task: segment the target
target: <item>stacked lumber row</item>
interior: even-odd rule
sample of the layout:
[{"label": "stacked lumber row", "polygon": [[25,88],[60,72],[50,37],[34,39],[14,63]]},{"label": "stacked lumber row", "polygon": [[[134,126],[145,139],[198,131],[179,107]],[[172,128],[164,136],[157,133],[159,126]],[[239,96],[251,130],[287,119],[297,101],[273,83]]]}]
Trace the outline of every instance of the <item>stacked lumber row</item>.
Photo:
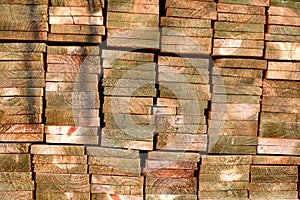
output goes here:
[{"label": "stacked lumber row", "polygon": [[153,122],[152,111],[153,99],[156,95],[155,81],[156,73],[155,69],[156,65],[154,61],[154,54],[150,53],[144,53],[123,51],[111,50],[103,50],[102,53],[104,73],[103,74],[102,86],[104,87],[104,95],[103,109],[105,126],[102,131],[101,142],[101,146],[106,147],[114,147],[145,150],[153,150],[153,140],[155,129]]},{"label": "stacked lumber row", "polygon": [[31,146],[31,150],[33,167],[33,171],[35,172],[36,194],[36,199],[39,200],[62,199],[75,199],[90,200],[90,191],[89,176],[87,173],[88,166],[87,163],[87,157],[84,152],[85,148],[84,146],[56,145],[51,145],[37,144]]},{"label": "stacked lumber row", "polygon": [[220,155],[216,156],[210,155],[206,155],[202,156],[200,169],[199,174],[199,186],[198,199],[229,199],[244,200],[248,199],[248,193],[247,189],[249,185],[250,173],[250,165],[252,161],[252,156],[228,156]]},{"label": "stacked lumber row", "polygon": [[260,120],[260,126],[258,146],[258,153],[263,154],[273,154],[296,155],[300,155],[300,138],[299,134],[300,126],[300,91],[299,93],[300,82],[299,84],[300,76],[298,77],[300,70],[300,65],[296,62],[276,62],[268,61],[268,69],[266,75],[266,80],[263,81],[263,87],[262,110]]},{"label": "stacked lumber row", "polygon": [[161,48],[161,52],[167,52],[181,54],[211,54],[212,50],[212,38],[213,34],[211,25],[212,21],[217,19],[216,4],[213,0],[188,1],[174,0],[167,0],[165,5],[166,13],[166,17],[161,17],[160,26],[162,27]]},{"label": "stacked lumber row", "polygon": [[49,46],[47,53],[46,95],[46,125],[45,130],[47,143],[65,143],[88,144],[98,144],[98,127],[100,127],[100,120],[99,116],[100,100],[98,90],[98,77],[101,72],[100,63],[100,51],[98,47],[80,46]]},{"label": "stacked lumber row", "polygon": [[206,151],[207,147],[207,135],[204,135],[207,131],[205,112],[207,108],[210,97],[209,88],[209,59],[175,57],[165,56],[159,56],[158,61],[158,74],[159,96],[157,99],[157,105],[154,110],[156,126],[156,131],[157,135],[156,140],[156,149],[166,150],[193,151]]},{"label": "stacked lumber row", "polygon": [[49,8],[49,21],[50,29],[48,37],[48,41],[61,42],[73,42],[98,43],[102,43],[102,36],[105,35],[105,28],[103,25],[103,15],[102,10],[101,1],[77,0],[67,1],[55,0],[51,0],[51,5]]},{"label": "stacked lumber row", "polygon": [[253,156],[253,165],[251,165],[251,182],[249,186],[249,195],[250,199],[294,199],[294,200],[298,199],[298,193],[297,189],[298,179],[298,166],[300,161],[299,157],[287,156]]},{"label": "stacked lumber row", "polygon": [[42,99],[43,95],[43,89],[45,86],[44,54],[42,53],[46,51],[46,45],[41,43],[40,44],[32,43],[0,43],[0,77],[1,81],[0,92],[0,141],[25,142],[38,142],[43,141],[43,130],[42,119],[43,103]]},{"label": "stacked lumber row", "polygon": [[10,1],[6,0],[0,2],[1,23],[0,26],[0,39],[5,40],[21,40],[42,41],[47,41],[48,23],[48,0],[36,0],[26,1],[18,0]]},{"label": "stacked lumber row", "polygon": [[145,200],[161,200],[170,199],[193,200],[197,200],[197,179],[194,175],[196,169],[197,171],[197,164],[200,160],[200,153],[180,152],[172,152],[156,151],[152,151],[147,153],[147,157],[145,165],[143,169],[143,176],[145,176]]},{"label": "stacked lumber row", "polygon": [[223,0],[219,0],[218,5],[217,3],[218,18],[214,25],[214,35],[213,56],[241,56],[262,57],[264,48],[264,26],[266,22],[265,7],[269,5],[269,0],[255,1],[239,1]]},{"label": "stacked lumber row", "polygon": [[33,200],[34,182],[32,178],[31,165],[31,156],[29,152],[29,148],[30,144],[24,143],[0,143],[0,181],[1,185],[0,190],[1,199],[12,199],[29,200]]},{"label": "stacked lumber row", "polygon": [[286,1],[270,0],[270,6],[268,12],[268,25],[266,35],[265,33],[266,48],[265,59],[288,60],[300,60],[299,50],[300,44],[300,40],[299,36],[300,30],[300,20],[299,13],[300,2],[288,0]]},{"label": "stacked lumber row", "polygon": [[107,32],[107,46],[123,47],[130,48],[159,49],[160,34],[159,29],[159,0],[108,0],[107,7],[107,20],[106,24]]},{"label": "stacked lumber row", "polygon": [[212,99],[211,110],[209,113],[209,126],[208,133],[210,141],[209,151],[210,153],[231,154],[256,154],[257,143],[258,117],[260,110],[260,97],[262,93],[262,76],[263,70],[267,68],[267,61],[252,59],[226,58],[215,59],[215,65],[212,71],[212,94]]},{"label": "stacked lumber row", "polygon": [[128,150],[111,148],[93,147],[87,147],[87,151],[89,168],[89,174],[91,174],[91,200],[116,199],[122,199],[143,200],[143,192],[144,178],[141,174],[140,158],[139,151],[135,150]]}]

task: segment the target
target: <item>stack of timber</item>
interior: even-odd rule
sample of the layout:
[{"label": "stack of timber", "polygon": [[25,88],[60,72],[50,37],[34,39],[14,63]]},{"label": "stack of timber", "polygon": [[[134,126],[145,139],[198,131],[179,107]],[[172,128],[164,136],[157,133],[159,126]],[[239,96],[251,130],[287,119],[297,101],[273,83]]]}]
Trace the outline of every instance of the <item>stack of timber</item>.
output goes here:
[{"label": "stack of timber", "polygon": [[55,0],[51,0],[51,5],[49,8],[49,15],[50,32],[48,36],[48,41],[63,42],[69,42],[102,43],[102,36],[105,35],[105,28],[103,25],[103,15],[101,1],[91,0],[77,0],[67,1]]},{"label": "stack of timber", "polygon": [[100,120],[99,116],[100,100],[98,90],[98,77],[101,72],[100,65],[99,47],[84,46],[86,47],[74,46],[49,46],[47,53],[46,95],[46,125],[45,130],[47,143],[65,143],[88,144],[98,144],[98,127],[100,127]]},{"label": "stack of timber", "polygon": [[43,104],[42,100],[43,94],[43,87],[45,87],[44,57],[42,53],[46,51],[46,44],[26,43],[0,43],[0,77],[1,81],[0,90],[0,141],[26,142],[38,142],[43,141],[43,129],[42,118]]},{"label": "stack of timber", "polygon": [[298,167],[300,164],[300,157],[288,156],[253,156],[252,159],[253,165],[251,165],[251,182],[249,186],[249,191],[250,199],[294,199],[294,200],[298,199],[297,182],[298,184]]},{"label": "stack of timber", "polygon": [[271,62],[270,60],[266,76],[267,79],[263,81],[263,87],[262,110],[260,120],[260,127],[258,145],[258,154],[273,154],[296,155],[300,155],[300,137],[299,133],[300,127],[300,90],[299,92],[300,84],[300,75],[299,77],[300,65],[296,62]]},{"label": "stack of timber", "polygon": [[249,185],[250,165],[252,161],[252,156],[225,156],[221,155],[215,156],[211,155],[202,156],[202,159],[199,174],[199,186],[198,199],[221,199],[244,200],[248,199],[248,193],[247,189]]},{"label": "stack of timber", "polygon": [[89,168],[89,174],[91,174],[91,199],[94,200],[126,199],[135,200],[143,200],[143,192],[144,178],[141,174],[140,158],[139,151],[135,150],[128,150],[111,148],[93,147],[87,147],[87,151]]},{"label": "stack of timber", "polygon": [[159,98],[157,98],[157,105],[153,111],[155,115],[156,129],[157,136],[156,139],[156,149],[190,151],[207,151],[207,129],[205,111],[207,108],[210,97],[209,88],[209,59],[175,57],[165,56],[159,56],[158,61],[158,72]]},{"label": "stack of timber", "polygon": [[240,1],[224,0],[219,0],[219,3],[217,5],[218,15],[218,19],[214,26],[214,37],[213,56],[242,56],[261,57],[263,56],[264,42],[264,26],[266,22],[265,7],[269,5],[269,0]]},{"label": "stack of timber", "polygon": [[266,48],[265,59],[288,60],[300,60],[299,50],[300,44],[300,40],[299,36],[300,30],[300,20],[299,13],[300,2],[289,0],[270,0],[270,6],[268,12],[268,25],[266,35],[265,33]]},{"label": "stack of timber", "polygon": [[104,87],[104,98],[103,109],[105,126],[102,130],[101,145],[107,147],[114,147],[145,150],[153,150],[153,138],[155,130],[155,126],[153,125],[152,114],[153,97],[156,97],[155,79],[156,75],[154,59],[154,55],[155,54],[112,50],[103,50],[102,53],[104,73],[103,74],[102,86]]},{"label": "stack of timber", "polygon": [[32,0],[28,1],[20,0],[14,0],[10,1],[8,0],[0,1],[0,11],[1,15],[0,32],[0,40],[21,40],[42,41],[47,41],[48,23],[48,0]]},{"label": "stack of timber", "polygon": [[36,144],[31,146],[32,161],[35,174],[36,190],[36,199],[39,200],[66,199],[75,199],[90,200],[90,191],[89,176],[87,173],[88,166],[87,165],[87,157],[84,152],[84,146],[58,145],[52,145]]},{"label": "stack of timber", "polygon": [[107,11],[107,19],[106,23],[107,33],[107,46],[134,48],[155,49],[159,49],[160,32],[159,31],[159,0],[108,0]]},{"label": "stack of timber", "polygon": [[263,60],[231,58],[221,58],[215,60],[215,65],[212,70],[212,86],[212,99],[211,110],[209,113],[209,126],[208,133],[210,142],[209,145],[209,153],[234,154],[255,154],[257,145],[258,117],[260,110],[260,97],[262,93],[262,81],[263,69],[267,69],[267,61]]},{"label": "stack of timber", "polygon": [[29,152],[29,148],[30,144],[24,143],[0,143],[0,186],[1,184],[0,191],[1,199],[8,199],[29,200],[33,200],[34,181],[32,180],[31,163],[31,157]]},{"label": "stack of timber", "polygon": [[153,151],[148,153],[145,165],[143,169],[143,174],[146,178],[145,179],[145,200],[163,200],[168,199],[173,200],[177,199],[184,200],[197,200],[197,179],[194,175],[197,169],[197,165],[200,160],[200,153],[180,152],[182,153],[176,152]]},{"label": "stack of timber", "polygon": [[184,1],[178,0],[166,0],[166,6],[165,4],[166,13],[166,17],[161,17],[160,22],[160,26],[162,27],[161,48],[161,52],[168,52],[182,54],[211,54],[212,50],[212,39],[213,31],[211,25],[211,21],[217,19],[216,4],[213,0],[188,0]]}]

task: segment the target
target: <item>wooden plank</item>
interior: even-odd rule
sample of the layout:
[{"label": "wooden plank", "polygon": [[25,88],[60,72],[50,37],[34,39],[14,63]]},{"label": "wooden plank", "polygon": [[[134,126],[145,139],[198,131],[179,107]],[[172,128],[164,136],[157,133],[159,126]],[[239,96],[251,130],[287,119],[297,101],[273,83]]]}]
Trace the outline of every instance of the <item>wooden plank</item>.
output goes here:
[{"label": "wooden plank", "polygon": [[261,121],[278,122],[299,122],[300,116],[298,113],[275,113],[261,112]]},{"label": "wooden plank", "polygon": [[298,106],[298,107],[300,106],[299,99],[300,98],[290,98],[274,97],[270,97],[266,96],[262,98],[262,104],[264,105],[281,106],[285,105],[290,106]]},{"label": "wooden plank", "polygon": [[241,156],[229,155],[231,156],[224,155],[226,156],[220,155],[204,155],[200,158],[202,158],[202,162],[201,165],[221,165],[248,165],[252,163],[252,157],[250,156],[244,155],[246,156]]},{"label": "wooden plank", "polygon": [[[39,173],[48,173],[53,174],[51,173],[64,174],[68,174],[66,173],[73,174],[86,174],[87,172],[87,165],[77,164],[36,164],[38,163],[34,164],[34,172]],[[44,186],[49,185],[49,187],[54,186],[54,185],[45,184]],[[41,188],[35,188],[38,190]],[[42,185],[38,184],[36,184],[40,186]]]},{"label": "wooden plank", "polygon": [[226,22],[216,22],[214,28],[214,30],[219,31],[238,31],[247,32],[260,33],[264,32],[264,24],[260,24],[244,23]]},{"label": "wooden plank", "polygon": [[291,26],[277,25],[268,25],[268,32],[269,34],[280,35],[286,35],[284,36],[291,35],[295,35],[295,36],[299,35],[300,32],[300,28],[298,27]]},{"label": "wooden plank", "polygon": [[252,86],[261,87],[263,83],[262,84],[262,79],[260,78],[243,77],[239,76],[229,76],[222,75],[218,76],[212,76],[212,83],[215,85],[223,85],[221,84],[228,85],[235,85],[248,86]]},{"label": "wooden plank", "polygon": [[262,24],[266,24],[266,20],[265,16],[261,15],[257,15],[249,14],[237,15],[235,12],[234,14],[228,13],[218,13],[218,21],[236,22],[243,23],[247,23]]},{"label": "wooden plank", "polygon": [[244,103],[255,104],[259,104],[260,98],[259,96],[241,95],[220,95],[212,94],[212,102],[215,103]]},{"label": "wooden plank", "polygon": [[185,200],[197,200],[197,195],[179,195],[163,194],[146,194],[146,200],[163,200],[167,199],[174,200],[180,198],[178,199]]},{"label": "wooden plank", "polygon": [[101,185],[96,184],[92,184],[91,187],[91,193],[98,193],[115,194],[132,195],[142,195],[143,193],[143,187],[139,186],[123,186],[105,185],[101,184]]},{"label": "wooden plank", "polygon": [[214,42],[214,48],[234,48],[252,49],[263,49],[264,47],[264,43],[263,41],[253,40],[244,40],[226,39],[215,39]]},{"label": "wooden plank", "polygon": [[161,17],[160,19],[160,23],[162,27],[176,27],[193,28],[211,28],[211,20],[207,19],[195,19],[185,18],[167,17]]},{"label": "wooden plank", "polygon": [[99,47],[89,46],[48,46],[47,49],[47,55],[81,55],[98,56],[100,53],[100,49]]},{"label": "wooden plank", "polygon": [[132,38],[109,38],[107,41],[107,45],[110,46],[120,47],[135,48],[141,48],[154,49],[158,49],[159,47],[159,42],[158,40],[154,40],[140,39],[139,40]]},{"label": "wooden plank", "polygon": [[46,0],[32,0],[28,2],[25,2],[21,0],[1,0],[0,3],[1,4],[13,4],[28,5],[47,5],[48,3],[48,1]]},{"label": "wooden plank", "polygon": [[211,135],[212,137],[217,136],[217,137],[220,136],[257,136],[257,128],[255,127],[247,129],[246,129],[242,126],[241,126],[234,129],[227,128],[223,128],[221,131],[220,128],[216,128],[212,127],[208,129],[208,135]]},{"label": "wooden plank", "polygon": [[296,191],[283,191],[285,192],[279,191],[262,191],[255,192],[257,191],[254,191],[250,192],[250,198],[254,199],[269,198],[286,199],[294,199],[298,198],[298,192]]},{"label": "wooden plank", "polygon": [[24,32],[28,31],[32,32],[43,31],[47,32],[48,30],[48,23],[46,22],[16,22],[12,21],[14,22],[1,22],[0,29],[2,31],[24,31]]},{"label": "wooden plank", "polygon": [[297,122],[266,122],[262,121],[260,125],[260,136],[263,137],[282,138],[287,138],[300,139],[300,138],[297,133],[300,127],[299,123]]},{"label": "wooden plank", "polygon": [[267,191],[293,191],[297,190],[297,183],[253,183],[249,185],[249,187],[250,193],[255,192],[262,191],[260,192]]},{"label": "wooden plank", "polygon": [[300,24],[300,18],[298,17],[282,16],[272,16],[272,15],[268,17],[268,24],[284,25],[288,25],[299,26]]},{"label": "wooden plank", "polygon": [[67,2],[60,0],[51,0],[51,2],[52,6],[56,6],[69,7],[75,6],[82,7],[93,7],[91,8],[95,7],[98,8],[96,7],[101,7],[103,3],[102,1],[96,1],[92,0],[94,1],[82,0],[84,1],[76,0],[71,0]]},{"label": "wooden plank", "polygon": [[89,8],[91,7],[58,7],[54,6],[49,8],[49,15],[66,16],[103,16],[102,12],[102,8],[100,7],[96,8],[98,7]]},{"label": "wooden plank", "polygon": [[274,71],[268,70],[266,74],[266,78],[269,79],[286,80],[300,80],[300,72],[296,71]]},{"label": "wooden plank", "polygon": [[[281,2],[281,4],[279,7],[280,2],[278,0],[277,3],[279,3],[277,7],[275,1],[271,1],[271,7],[270,5],[268,13],[269,15],[282,16],[289,16],[298,17],[299,15],[299,11],[296,9],[291,8],[293,7],[288,7],[284,6],[285,2]],[[274,4],[276,5],[273,5]],[[285,7],[282,7],[283,6]]]},{"label": "wooden plank", "polygon": [[30,159],[30,155],[28,154],[0,154],[1,161],[0,162],[1,169],[0,171],[3,172],[17,172],[15,171],[24,172],[28,172],[31,170]]},{"label": "wooden plank", "polygon": [[224,3],[240,4],[245,5],[250,5],[265,6],[269,6],[269,0],[238,0],[237,2],[233,0],[219,0],[219,2]]},{"label": "wooden plank", "polygon": [[75,42],[84,43],[82,42],[89,43],[102,43],[102,36],[96,35],[84,35],[66,34],[57,34],[49,33],[48,37],[48,41],[63,42]]},{"label": "wooden plank", "polygon": [[56,155],[54,154],[61,155],[84,155],[84,147],[82,146],[61,145],[40,145],[36,144],[31,146],[31,154],[52,155],[50,154]]},{"label": "wooden plank", "polygon": [[192,37],[183,35],[179,36],[176,36],[162,35],[161,42],[163,44],[171,45],[178,44],[190,46],[194,46],[201,45],[205,47],[211,45],[211,38],[207,37],[206,38],[201,36],[202,37]]},{"label": "wooden plank", "polygon": [[46,137],[46,142],[49,143],[60,143],[77,144],[98,144],[98,136],[77,136],[59,135],[51,135],[47,134]]},{"label": "wooden plank", "polygon": [[166,142],[161,140],[161,138],[157,138],[156,148],[162,150],[171,150],[188,151],[206,151],[207,149],[207,145],[206,143],[188,142]]},{"label": "wooden plank", "polygon": [[292,1],[285,1],[271,0],[270,5],[273,6],[286,7],[295,8],[299,8],[299,2],[291,0]]},{"label": "wooden plank", "polygon": [[66,91],[71,92],[75,91],[82,92],[93,92],[97,91],[97,88],[98,84],[96,83],[85,83],[84,85],[81,83],[64,83],[58,82],[54,83],[50,82],[46,82],[46,84],[45,91],[47,92],[51,91],[56,92],[64,92]]},{"label": "wooden plank", "polygon": [[139,158],[139,152],[135,150],[131,150],[119,149],[111,148],[93,147],[87,147],[86,150],[87,151],[86,153],[87,155],[96,156],[112,157],[121,158],[133,158],[131,159]]},{"label": "wooden plank", "polygon": [[[179,161],[158,160],[146,160],[145,167],[148,168],[153,168],[155,169],[160,167],[166,169],[192,169],[196,170],[197,168],[197,164],[196,162],[188,161],[183,161],[177,160]],[[172,183],[172,178],[168,184],[167,180],[169,179],[164,178],[154,178],[150,179],[150,182],[155,180],[158,183],[154,183],[150,184],[148,179],[148,176],[146,184],[151,186],[155,186],[172,187],[174,183],[175,184],[178,184],[182,181],[178,181],[180,180],[179,178],[177,182],[175,178],[173,182]],[[193,184],[189,184],[185,186],[191,186],[194,184],[195,180],[191,179],[186,179],[187,182],[189,180],[193,182]],[[160,179],[162,179],[163,182],[161,182]],[[165,182],[167,182],[164,184],[162,183]]]},{"label": "wooden plank", "polygon": [[135,3],[131,3],[127,4],[123,3],[116,5],[117,4],[112,4],[108,3],[107,7],[107,11],[123,12],[130,13],[150,14],[159,14],[159,8],[158,4],[149,5],[141,4],[134,2]]},{"label": "wooden plank", "polygon": [[0,152],[1,154],[10,153],[20,153],[18,154],[25,153],[29,153],[29,148],[30,144],[28,143],[1,143],[0,145],[1,149],[0,147]]},{"label": "wooden plank", "polygon": [[139,177],[141,172],[140,169],[141,168],[126,168],[120,167],[102,166],[89,166],[89,174],[92,174],[92,176],[95,174],[108,175],[125,176],[135,176]]},{"label": "wooden plank", "polygon": [[264,40],[264,36],[265,34],[261,32],[259,33],[246,32],[240,31],[229,31],[231,30],[221,31],[215,30],[214,33],[214,37],[217,38],[233,39],[248,40]]},{"label": "wooden plank", "polygon": [[168,169],[160,168],[156,169],[150,168],[151,169],[145,168],[143,168],[143,175],[147,177],[160,177],[177,178],[193,178],[194,176],[194,170],[178,169]]},{"label": "wooden plank", "polygon": [[112,158],[103,157],[99,156],[99,157],[90,156],[88,160],[88,164],[90,165],[105,166],[117,167],[132,168],[139,168],[140,166],[140,159],[136,159]]},{"label": "wooden plank", "polygon": [[214,8],[216,7],[216,3],[212,2],[205,2],[194,1],[186,2],[182,2],[178,0],[167,0],[166,2],[165,9],[172,8],[176,8],[193,9],[205,9]]},{"label": "wooden plank", "polygon": [[148,61],[153,62],[154,60],[154,54],[150,53],[132,52],[128,51],[112,50],[102,50],[102,58],[107,58],[117,60],[124,60],[141,61],[145,62]]},{"label": "wooden plank", "polygon": [[263,49],[259,49],[237,48],[213,48],[213,55],[218,56],[224,55],[225,56],[247,56],[258,57],[262,57],[263,53]]},{"label": "wooden plank", "polygon": [[174,195],[179,194],[184,195],[182,194],[189,195],[196,195],[197,191],[196,187],[195,186],[191,187],[187,187],[187,186],[184,188],[176,187],[176,189],[174,188],[162,187],[146,186],[145,190],[146,192],[147,193],[152,194],[156,193],[157,194],[169,194]]},{"label": "wooden plank", "polygon": [[252,110],[248,110],[246,111],[210,111],[208,114],[209,119],[214,120],[258,120],[258,114],[259,112]]},{"label": "wooden plank", "polygon": [[92,194],[91,195],[91,199],[94,200],[111,200],[112,196],[119,198],[123,198],[133,200],[139,200],[143,198],[143,195],[130,195],[114,194],[104,194],[94,193]]},{"label": "wooden plank", "polygon": [[271,182],[269,183],[274,183],[279,182],[277,183],[294,182],[298,182],[297,175],[274,175],[271,177],[264,175],[251,175],[251,182],[256,183],[256,182],[261,183],[266,183]]},{"label": "wooden plank", "polygon": [[213,29],[209,28],[194,28],[176,27],[167,27],[162,29],[162,35],[167,36],[180,36],[197,37],[204,37],[208,38],[213,36]]},{"label": "wooden plank", "polygon": [[230,190],[230,192],[226,191],[201,191],[198,193],[198,197],[201,198],[223,198],[246,198],[248,197],[248,193],[247,190]]},{"label": "wooden plank", "polygon": [[155,71],[142,71],[131,69],[133,70],[127,71],[129,70],[110,69],[104,69],[103,77],[105,78],[109,78],[126,79],[142,79],[151,80],[155,80]]},{"label": "wooden plank", "polygon": [[[38,191],[40,192],[36,192],[36,198],[38,199],[49,200],[57,198],[66,198],[66,196],[65,192],[54,192]],[[90,198],[90,193],[88,192],[79,192],[67,191],[70,196],[72,196],[72,198],[75,198],[85,200],[89,200]]]},{"label": "wooden plank", "polygon": [[263,85],[264,88],[274,88],[278,89],[276,88],[285,89],[296,89],[300,86],[299,82],[293,81],[288,81],[272,80],[264,80]]},{"label": "wooden plank", "polygon": [[250,185],[246,182],[224,182],[220,183],[208,182],[200,182],[199,185],[199,191],[223,191],[240,190],[246,190],[249,186]]},{"label": "wooden plank", "polygon": [[101,141],[101,146],[106,147],[111,147],[116,148],[114,147],[123,148],[131,149],[144,150],[152,150],[153,148],[153,142],[151,141],[141,141],[125,139],[117,139],[113,137],[111,138],[102,136]]},{"label": "wooden plank", "polygon": [[108,12],[107,15],[107,21],[111,21],[128,22],[141,22],[157,24],[159,21],[159,17],[158,15],[154,15],[150,14],[146,16],[148,17],[146,19],[144,14],[129,13],[123,14],[125,13],[113,12]]},{"label": "wooden plank", "polygon": [[42,41],[47,41],[47,32],[35,32],[17,31],[0,31],[0,35],[1,39],[6,40],[25,40]]},{"label": "wooden plank", "polygon": [[83,155],[84,156],[77,156],[59,155],[33,155],[32,159],[32,163],[45,164],[82,164],[86,164],[87,162],[87,156]]},{"label": "wooden plank", "polygon": [[100,25],[82,25],[64,24],[51,24],[50,27],[50,31],[51,33],[60,34],[76,34],[80,32],[80,34],[84,35],[88,35],[86,37],[94,37],[89,35],[105,35],[105,27]]},{"label": "wooden plank", "polygon": [[156,89],[153,87],[141,87],[137,89],[133,87],[105,87],[103,93],[104,95],[111,96],[124,96],[141,97],[156,97]]},{"label": "wooden plank", "polygon": [[200,160],[200,154],[196,153],[186,152],[176,152],[158,151],[150,151],[152,152],[148,152],[148,159],[151,160],[157,160],[174,161],[186,161],[199,162]]},{"label": "wooden plank", "polygon": [[251,166],[251,174],[256,175],[261,175],[274,176],[291,175],[296,175],[298,174],[298,170],[297,166],[268,166],[265,165],[261,166]]},{"label": "wooden plank", "polygon": [[139,141],[153,141],[154,134],[155,128],[152,129],[154,130],[149,130],[139,131],[137,130],[133,127],[118,127],[120,126],[116,127],[121,129],[119,130],[113,129],[109,126],[105,126],[102,131],[102,136],[113,139],[113,138],[118,139],[125,139]]},{"label": "wooden plank", "polygon": [[1,198],[6,199],[13,199],[28,200],[32,200],[33,198],[33,191],[1,191],[0,194],[1,194]]},{"label": "wooden plank", "polygon": [[212,88],[213,93],[218,94],[238,94],[255,95],[259,95],[259,97],[262,93],[262,89],[256,86],[250,86],[244,85],[240,86],[234,85],[213,85],[213,90]]},{"label": "wooden plank", "polygon": [[190,18],[199,19],[197,18],[204,19],[217,20],[217,15],[216,8],[215,4],[211,4],[206,7],[201,7],[198,9],[187,9],[175,8],[169,7],[166,11],[166,16],[169,17],[175,17]]},{"label": "wooden plank", "polygon": [[[227,173],[223,174],[199,174],[199,178],[200,182],[206,182],[221,183],[225,183],[225,185],[228,181],[229,183],[236,182],[244,182],[248,183],[249,181],[249,174],[240,174],[230,173],[226,174]],[[227,191],[222,191],[224,192],[226,192]],[[223,190],[219,190],[221,191]],[[230,189],[229,191],[231,191]]]},{"label": "wooden plank", "polygon": [[49,20],[49,24],[67,24],[84,25],[103,25],[103,17],[95,17],[93,16],[85,17],[79,16],[81,17],[73,16],[51,16],[50,14]]},{"label": "wooden plank", "polygon": [[255,155],[257,156],[253,156],[253,164],[262,165],[298,165],[300,162],[300,158],[295,156],[269,156]]},{"label": "wooden plank", "polygon": [[245,59],[227,58],[223,58],[221,59],[216,59],[214,62],[216,66],[221,67],[241,68],[258,69],[267,69],[267,61],[263,60],[251,59]]},{"label": "wooden plank", "polygon": [[108,185],[131,186],[143,186],[144,184],[144,179],[142,176],[138,177],[122,176],[117,176],[99,175],[92,175],[91,182],[93,184],[101,184]]},{"label": "wooden plank", "polygon": [[244,14],[259,15],[265,15],[265,8],[262,6],[253,5],[249,5],[243,4],[245,5],[239,4],[233,4],[226,2],[227,3],[218,2],[217,5],[217,9],[218,13],[223,13],[221,12],[228,13]]},{"label": "wooden plank", "polygon": [[84,174],[53,174],[41,173],[37,173],[36,176],[37,188],[37,192],[65,192],[69,191],[78,192],[88,192],[89,190],[89,184],[88,180],[89,176]]},{"label": "wooden plank", "polygon": [[0,51],[3,52],[29,52],[27,53],[34,52],[46,52],[46,44],[42,43],[7,43],[1,43],[0,46]]}]

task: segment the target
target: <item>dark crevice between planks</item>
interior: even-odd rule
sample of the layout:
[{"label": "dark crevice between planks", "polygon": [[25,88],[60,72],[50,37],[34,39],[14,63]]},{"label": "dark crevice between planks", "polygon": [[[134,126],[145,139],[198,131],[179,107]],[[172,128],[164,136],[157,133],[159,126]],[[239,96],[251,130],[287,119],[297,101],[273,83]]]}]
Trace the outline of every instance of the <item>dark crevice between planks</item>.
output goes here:
[{"label": "dark crevice between planks", "polygon": [[[148,151],[146,150],[141,150],[139,151],[140,159],[141,175],[141,177],[143,173],[143,169],[145,166],[148,154]],[[146,176],[143,176],[144,180],[143,185],[143,199],[146,199]]]}]

